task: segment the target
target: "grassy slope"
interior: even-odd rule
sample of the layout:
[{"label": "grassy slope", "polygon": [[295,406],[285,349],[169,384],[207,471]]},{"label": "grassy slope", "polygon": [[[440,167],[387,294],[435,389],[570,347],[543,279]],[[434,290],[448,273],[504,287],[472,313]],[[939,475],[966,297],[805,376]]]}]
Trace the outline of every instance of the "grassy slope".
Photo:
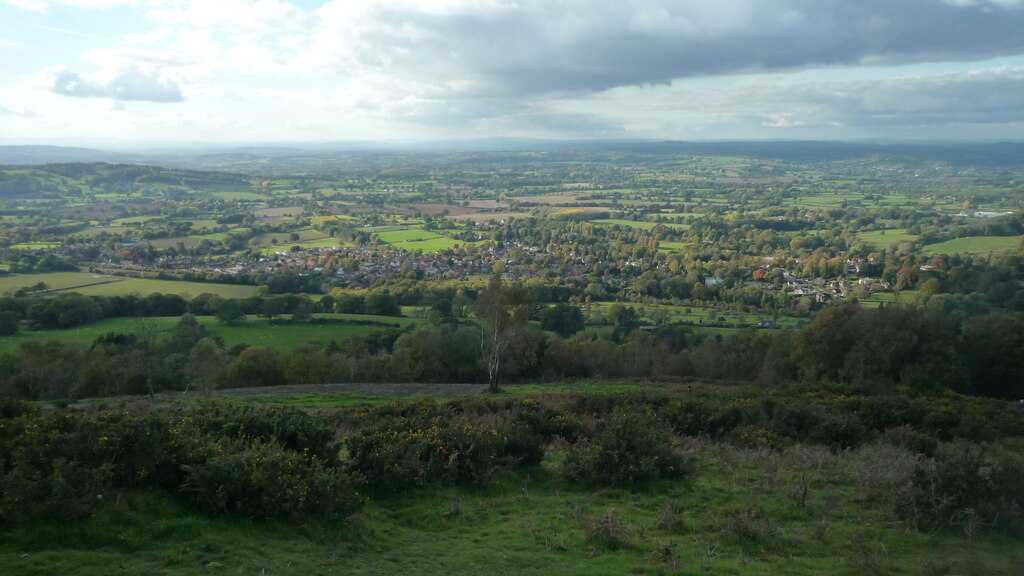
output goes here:
[{"label": "grassy slope", "polygon": [[[261,524],[235,519],[203,517],[159,494],[108,496],[109,503],[101,512],[80,525],[38,524],[7,532],[0,546],[0,564],[7,567],[5,574],[317,574],[414,574],[450,576],[460,574],[725,574],[748,575],[801,574],[882,574],[961,573],[1012,574],[1010,560],[1020,542],[988,534],[969,543],[959,530],[936,534],[918,531],[891,516],[859,491],[855,456],[836,458],[819,449],[792,449],[779,453],[693,443],[688,449],[701,462],[691,482],[664,483],[640,492],[601,489],[588,491],[567,488],[553,475],[556,457],[528,474],[504,473],[487,489],[437,488],[372,500],[351,526]],[[586,537],[585,525],[612,512],[625,542],[618,550]],[[669,530],[660,521],[665,504],[674,502],[683,527]]]}]

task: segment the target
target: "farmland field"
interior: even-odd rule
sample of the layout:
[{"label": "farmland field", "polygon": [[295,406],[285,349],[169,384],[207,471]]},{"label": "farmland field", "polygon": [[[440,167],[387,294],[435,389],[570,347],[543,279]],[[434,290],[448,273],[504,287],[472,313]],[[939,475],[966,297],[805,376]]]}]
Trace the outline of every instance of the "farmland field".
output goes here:
[{"label": "farmland field", "polygon": [[925,251],[930,254],[983,253],[989,253],[1021,249],[1024,236],[1001,237],[997,236],[960,238],[940,243],[924,246]]},{"label": "farmland field", "polygon": [[24,287],[29,287],[41,282],[47,285],[48,290],[59,291],[81,286],[120,280],[120,278],[111,276],[78,272],[53,272],[51,273],[25,274],[15,274],[0,276],[0,293],[12,292]]},{"label": "farmland field", "polygon": [[[381,330],[385,326],[336,323],[306,323],[272,322],[262,318],[250,317],[244,321],[229,326],[209,316],[201,316],[196,318],[206,329],[207,337],[222,338],[226,347],[243,344],[272,347],[284,352],[288,352],[315,339],[325,343],[335,340],[341,341],[354,334],[367,334]],[[30,332],[22,332],[15,336],[0,337],[0,354],[13,352],[20,343],[38,340],[47,341],[78,342],[87,346],[98,337],[111,332],[120,333],[136,333],[140,328],[138,318],[110,318],[84,326],[63,330],[46,330]],[[344,314],[319,314],[314,317],[321,319],[378,322],[383,324],[407,326],[417,321],[410,318]],[[178,321],[178,317],[159,317],[150,319],[166,337]]]},{"label": "farmland field", "polygon": [[861,239],[883,250],[900,243],[900,242],[916,240],[919,236],[906,233],[906,229],[891,229],[884,230],[865,232],[858,234]]},{"label": "farmland field", "polygon": [[98,296],[112,296],[138,293],[145,296],[153,293],[176,294],[187,293],[194,296],[205,292],[219,295],[225,298],[246,298],[256,294],[256,286],[206,283],[134,278],[81,272],[57,272],[53,273],[19,274],[0,276],[0,293],[10,292],[42,282],[46,284],[48,293],[66,291]]},{"label": "farmland field", "polygon": [[409,251],[421,250],[425,253],[432,253],[452,248],[457,245],[462,245],[466,242],[451,239],[429,231],[414,229],[396,230],[377,233],[382,242],[393,245],[394,247]]}]

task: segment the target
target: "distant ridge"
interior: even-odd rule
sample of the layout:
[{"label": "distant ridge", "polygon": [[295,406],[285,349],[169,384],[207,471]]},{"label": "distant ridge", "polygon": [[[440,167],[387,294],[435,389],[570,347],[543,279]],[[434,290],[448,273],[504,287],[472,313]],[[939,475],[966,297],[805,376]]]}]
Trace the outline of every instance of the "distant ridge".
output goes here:
[{"label": "distant ridge", "polygon": [[55,163],[119,162],[191,169],[265,173],[310,172],[341,169],[354,159],[369,155],[379,156],[457,153],[487,155],[509,153],[511,161],[514,154],[534,151],[567,154],[593,152],[645,155],[709,155],[798,162],[843,162],[852,160],[917,168],[940,164],[958,167],[1024,169],[1024,142],[961,142],[955,143],[796,141],[664,141],[642,140],[569,141],[508,138],[424,143],[389,143],[377,142],[250,144],[193,144],[177,146],[163,142],[158,149],[141,142],[133,149],[123,142],[119,150],[43,145],[0,145],[0,165],[25,165]]},{"label": "distant ridge", "polygon": [[16,165],[58,163],[85,162],[135,162],[144,161],[143,157],[131,154],[104,151],[86,148],[40,145],[11,145],[9,146],[0,146],[0,165]]}]

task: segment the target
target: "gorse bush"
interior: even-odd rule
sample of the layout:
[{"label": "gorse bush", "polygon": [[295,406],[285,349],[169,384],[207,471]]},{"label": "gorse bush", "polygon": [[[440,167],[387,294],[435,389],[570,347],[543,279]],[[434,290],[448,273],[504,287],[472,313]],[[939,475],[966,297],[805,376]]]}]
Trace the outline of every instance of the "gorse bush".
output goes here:
[{"label": "gorse bush", "polygon": [[71,412],[30,413],[0,421],[0,515],[13,521],[39,516],[72,519],[87,515],[108,495],[125,489],[157,488],[184,495],[209,511],[224,511],[256,518],[295,518],[303,514],[326,519],[339,519],[358,509],[361,501],[357,494],[362,478],[341,468],[337,458],[338,446],[332,433],[316,416],[289,409],[246,409],[221,406],[174,413],[114,413],[95,416]]},{"label": "gorse bush", "polygon": [[458,484],[484,484],[498,466],[538,462],[543,454],[543,439],[524,426],[514,425],[499,428],[479,426],[465,422],[439,420],[428,427],[408,429],[394,424],[370,428],[348,438],[346,442],[350,468],[366,477],[370,487],[380,491],[397,491],[435,483]]},{"label": "gorse bush", "polygon": [[339,448],[334,431],[328,427],[322,418],[294,408],[284,407],[234,407],[222,405],[212,405],[199,408],[177,419],[176,431],[179,436],[185,434],[201,437],[213,437],[250,442],[275,442],[290,450],[301,452],[315,456],[323,461],[336,461]]},{"label": "gorse bush", "polygon": [[330,520],[343,519],[361,508],[363,500],[358,491],[363,487],[363,479],[357,475],[272,443],[255,442],[214,457],[201,466],[187,468],[188,476],[180,491],[191,496],[201,507],[211,512],[228,512],[256,519],[297,519],[309,517]]},{"label": "gorse bush", "polygon": [[913,474],[914,502],[910,512],[919,520],[934,524],[948,523],[966,515],[976,518],[980,524],[999,527],[1021,534],[1024,529],[1024,459],[1018,454],[972,443],[958,442],[941,447],[935,458],[920,461]]},{"label": "gorse bush", "polygon": [[571,447],[561,468],[562,477],[573,483],[588,486],[635,486],[645,484],[661,478],[683,478],[689,471],[689,465],[681,456],[675,453],[671,441],[661,425],[649,411],[637,413],[619,413],[600,423],[592,439],[584,439]]}]

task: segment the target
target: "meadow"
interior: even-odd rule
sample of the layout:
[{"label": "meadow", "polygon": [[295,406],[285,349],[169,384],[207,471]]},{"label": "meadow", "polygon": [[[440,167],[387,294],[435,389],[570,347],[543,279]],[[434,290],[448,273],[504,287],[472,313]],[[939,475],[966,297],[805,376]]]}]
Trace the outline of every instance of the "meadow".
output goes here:
[{"label": "meadow", "polygon": [[381,242],[392,245],[393,247],[408,251],[421,251],[425,254],[433,253],[452,248],[458,245],[462,245],[467,242],[455,240],[429,231],[418,229],[399,229],[376,232]]},{"label": "meadow", "polygon": [[[351,335],[372,333],[383,329],[384,325],[408,326],[418,321],[414,318],[345,314],[316,314],[313,321],[298,323],[249,316],[246,320],[232,324],[225,324],[210,316],[197,316],[198,322],[205,327],[207,337],[222,339],[227,348],[241,344],[276,348],[282,352],[289,352],[312,341],[327,343],[333,340],[342,341]],[[88,325],[62,330],[23,331],[16,335],[0,337],[0,354],[14,352],[19,344],[35,340],[73,342],[89,345],[99,336],[109,333],[137,333],[149,327],[141,325],[142,318],[109,318]],[[143,319],[148,324],[155,325],[160,337],[169,337],[172,329],[180,319],[176,317],[157,317]],[[367,325],[345,322],[373,322],[381,325]]]},{"label": "meadow", "polygon": [[91,296],[121,296],[138,293],[144,296],[155,293],[170,294],[186,294],[192,297],[202,293],[216,294],[224,298],[246,298],[256,295],[258,289],[254,286],[164,280],[144,278],[137,278],[80,272],[52,272],[54,273],[14,274],[0,276],[0,293],[14,292],[19,289],[33,286],[41,282],[46,284],[46,294],[50,295],[62,292],[76,292]]},{"label": "meadow", "polygon": [[858,237],[862,240],[875,246],[881,250],[886,250],[895,245],[904,242],[917,240],[920,236],[910,234],[904,229],[889,229],[858,233]]},{"label": "meadow", "polygon": [[968,253],[983,254],[1006,251],[1019,250],[1024,242],[1024,236],[1001,237],[997,236],[988,236],[984,237],[977,237],[959,238],[936,244],[926,245],[923,249],[929,254],[947,254]]}]

